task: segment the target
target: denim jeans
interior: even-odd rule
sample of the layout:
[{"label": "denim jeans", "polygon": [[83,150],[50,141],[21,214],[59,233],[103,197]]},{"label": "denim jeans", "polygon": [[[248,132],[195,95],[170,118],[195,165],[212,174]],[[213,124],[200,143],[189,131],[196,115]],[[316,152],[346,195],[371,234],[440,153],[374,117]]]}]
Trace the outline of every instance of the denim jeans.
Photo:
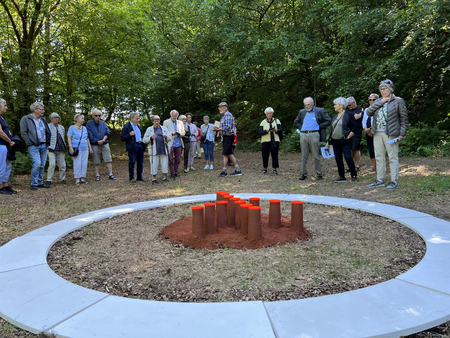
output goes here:
[{"label": "denim jeans", "polygon": [[47,156],[47,148],[46,144],[42,144],[38,146],[33,145],[28,147],[28,151],[31,157],[32,161],[31,177],[31,181],[30,185],[33,186],[43,185],[43,177]]},{"label": "denim jeans", "polygon": [[205,156],[205,160],[208,161],[214,162],[214,145],[215,145],[213,141],[205,140],[205,142],[203,142],[203,147]]},{"label": "denim jeans", "polygon": [[135,163],[137,163],[137,179],[140,180],[142,179],[144,155],[145,146],[142,142],[136,145],[138,145],[138,150],[135,152],[130,152],[128,153],[129,161],[129,179],[132,180],[134,179],[134,171]]}]

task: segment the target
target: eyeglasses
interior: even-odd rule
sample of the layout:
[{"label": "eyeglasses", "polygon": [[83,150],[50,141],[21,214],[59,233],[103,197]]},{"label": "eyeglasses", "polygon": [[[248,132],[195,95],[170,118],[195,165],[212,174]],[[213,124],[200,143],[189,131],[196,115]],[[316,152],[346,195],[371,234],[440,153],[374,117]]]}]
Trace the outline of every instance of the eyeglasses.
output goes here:
[{"label": "eyeglasses", "polygon": [[381,91],[389,90],[389,88],[385,87],[381,87],[380,90]]},{"label": "eyeglasses", "polygon": [[368,99],[368,101],[375,101],[377,99]]},{"label": "eyeglasses", "polygon": [[160,119],[153,119],[153,121],[160,121]]}]

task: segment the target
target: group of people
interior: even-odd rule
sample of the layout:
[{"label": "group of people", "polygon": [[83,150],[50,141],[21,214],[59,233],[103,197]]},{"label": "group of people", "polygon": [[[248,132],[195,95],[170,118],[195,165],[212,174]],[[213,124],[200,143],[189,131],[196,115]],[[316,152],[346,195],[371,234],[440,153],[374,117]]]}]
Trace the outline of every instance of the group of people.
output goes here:
[{"label": "group of people", "polygon": [[[394,95],[394,84],[389,80],[383,80],[379,86],[381,97],[374,93],[369,96],[369,107],[363,111],[352,97],[339,97],[333,101],[336,114],[332,118],[326,113],[324,108],[316,107],[312,97],[304,98],[304,105],[294,122],[300,134],[300,144],[302,155],[302,174],[299,180],[305,180],[308,176],[307,164],[309,152],[313,154],[317,180],[323,179],[320,157],[320,142],[326,142],[326,147],[332,147],[339,175],[335,182],[347,182],[346,172],[350,173],[352,182],[356,182],[359,169],[361,136],[364,130],[372,163],[372,169],[377,171],[377,178],[369,187],[385,187],[385,153],[389,158],[391,180],[385,189],[392,190],[398,187],[399,166],[398,155],[398,143],[405,138],[408,126],[408,116],[404,100]],[[109,180],[117,180],[112,171],[112,159],[109,145],[110,129],[101,119],[101,112],[98,108],[91,111],[92,117],[84,126],[85,116],[77,113],[74,118],[75,123],[69,127],[65,142],[65,129],[60,123],[60,116],[56,113],[50,114],[50,124],[43,117],[45,110],[43,103],[35,102],[30,107],[31,113],[20,120],[20,138],[10,133],[8,125],[3,116],[7,109],[5,100],[0,99],[0,194],[11,194],[16,192],[8,184],[11,167],[12,151],[18,148],[22,139],[26,145],[32,161],[30,189],[50,188],[57,163],[59,170],[59,182],[66,184],[66,173],[65,155],[67,151],[73,158],[75,185],[86,184],[87,161],[90,153],[95,167],[95,181],[101,181],[99,167],[102,159],[106,163]],[[179,115],[178,110],[172,110],[169,118],[162,123],[158,115],[152,115],[152,125],[143,134],[140,125],[140,114],[136,112],[130,113],[130,120],[122,129],[121,140],[125,142],[129,160],[129,183],[147,180],[143,177],[144,153],[147,146],[150,159],[150,171],[153,183],[158,183],[157,174],[160,167],[163,182],[168,181],[168,173],[174,179],[179,176],[178,172],[182,153],[184,153],[184,173],[195,170],[193,165],[196,151],[201,154],[199,146],[203,146],[206,170],[213,170],[215,138],[221,135],[223,166],[219,177],[228,177],[227,166],[234,165],[234,172],[229,175],[239,177],[242,173],[234,155],[234,145],[236,141],[235,119],[229,111],[227,102],[222,102],[217,106],[221,116],[220,124],[211,124],[208,116],[203,117],[203,123],[200,127],[192,122],[193,114]],[[279,166],[278,153],[282,135],[281,122],[274,117],[274,109],[269,107],[264,110],[266,117],[259,126],[262,147],[263,175],[268,173],[269,157],[272,157],[272,174],[277,176]],[[44,184],[44,169],[48,157],[49,163],[47,178]],[[344,168],[343,156],[349,169]],[[326,130],[329,126],[330,130],[328,138]]]},{"label": "group of people", "polygon": [[[126,144],[129,160],[129,180],[132,184],[138,181],[147,181],[142,177],[145,145],[148,145],[148,152],[150,159],[150,170],[152,177],[152,183],[160,183],[156,180],[159,167],[163,176],[162,181],[166,181],[170,169],[170,176],[174,179],[179,176],[179,168],[182,152],[184,156],[184,174],[192,170],[197,170],[193,167],[196,149],[200,155],[201,150],[197,147],[202,143],[205,159],[205,170],[214,170],[214,151],[215,139],[220,133],[222,137],[223,149],[222,153],[224,165],[219,177],[226,177],[228,160],[233,163],[235,170],[230,176],[238,176],[242,174],[234,156],[232,146],[236,133],[234,117],[228,110],[227,102],[222,102],[217,106],[222,116],[219,127],[211,123],[208,115],[203,117],[203,123],[200,128],[192,122],[193,114],[180,115],[177,110],[170,111],[170,118],[164,121],[162,125],[159,115],[152,115],[153,126],[146,129],[144,137],[139,123],[140,119],[139,113],[130,113],[130,122],[122,128],[121,139]],[[136,167],[136,180],[135,177],[135,165]]]},{"label": "group of people", "polygon": [[[353,97],[340,97],[334,100],[334,109],[337,113],[331,118],[323,108],[316,107],[312,98],[308,97],[303,100],[305,108],[301,110],[294,122],[298,126],[300,133],[300,143],[302,155],[302,175],[299,179],[304,180],[308,177],[307,166],[309,151],[314,156],[316,176],[319,181],[323,178],[320,157],[320,141],[326,142],[326,148],[332,147],[339,175],[335,182],[347,182],[343,160],[343,156],[348,166],[347,172],[350,172],[352,182],[356,182],[359,169],[361,139],[363,129],[365,133],[373,170],[377,171],[377,179],[368,187],[372,188],[381,187],[391,190],[398,188],[399,168],[398,152],[399,142],[403,140],[406,135],[409,123],[407,109],[403,99],[394,95],[394,83],[389,79],[381,81],[379,87],[381,98],[375,93],[369,95],[369,107],[363,111],[356,103]],[[391,179],[387,186],[384,180],[386,175],[385,160],[386,151],[389,159]],[[330,126],[328,140],[326,136],[326,128]]]}]

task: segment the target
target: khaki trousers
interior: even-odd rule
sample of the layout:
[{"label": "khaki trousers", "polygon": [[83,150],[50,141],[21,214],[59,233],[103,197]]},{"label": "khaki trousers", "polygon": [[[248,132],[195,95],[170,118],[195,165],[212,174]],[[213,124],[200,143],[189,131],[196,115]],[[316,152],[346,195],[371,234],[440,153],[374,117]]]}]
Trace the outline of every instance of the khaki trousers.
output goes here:
[{"label": "khaki trousers", "polygon": [[59,177],[60,181],[61,181],[65,180],[66,170],[65,156],[65,152],[61,152],[57,151],[59,152],[47,152],[48,157],[49,161],[49,164],[47,172],[47,181],[52,182],[53,177],[55,168],[57,162],[59,169]]},{"label": "khaki trousers", "polygon": [[399,170],[398,149],[400,143],[396,142],[390,146],[387,142],[395,138],[396,137],[388,137],[385,132],[381,131],[377,131],[374,137],[374,147],[376,163],[377,171],[377,180],[384,180],[386,174],[385,159],[386,151],[388,155],[391,175],[391,181],[397,181],[399,177]]},{"label": "khaki trousers", "polygon": [[318,175],[322,175],[320,159],[320,132],[314,132],[312,133],[301,133],[300,138],[300,143],[302,155],[302,174],[307,176],[307,163],[309,152],[310,150],[315,160],[315,170]]}]

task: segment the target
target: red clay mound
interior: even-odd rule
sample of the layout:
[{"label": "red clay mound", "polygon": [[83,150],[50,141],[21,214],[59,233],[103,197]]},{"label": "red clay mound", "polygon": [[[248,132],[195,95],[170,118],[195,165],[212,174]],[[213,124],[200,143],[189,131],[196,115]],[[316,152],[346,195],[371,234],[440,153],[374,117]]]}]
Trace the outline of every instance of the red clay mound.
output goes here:
[{"label": "red clay mound", "polygon": [[192,216],[185,217],[174,222],[161,230],[161,235],[165,238],[175,243],[183,244],[185,246],[196,248],[201,248],[214,249],[227,247],[231,247],[237,249],[250,249],[294,242],[298,240],[304,241],[313,235],[305,228],[299,231],[295,231],[290,228],[291,219],[281,216],[281,228],[277,229],[273,229],[269,227],[269,215],[261,214],[262,232],[262,240],[255,241],[251,241],[238,230],[230,227],[218,229],[217,233],[206,235],[205,238],[193,238],[192,233]]}]

